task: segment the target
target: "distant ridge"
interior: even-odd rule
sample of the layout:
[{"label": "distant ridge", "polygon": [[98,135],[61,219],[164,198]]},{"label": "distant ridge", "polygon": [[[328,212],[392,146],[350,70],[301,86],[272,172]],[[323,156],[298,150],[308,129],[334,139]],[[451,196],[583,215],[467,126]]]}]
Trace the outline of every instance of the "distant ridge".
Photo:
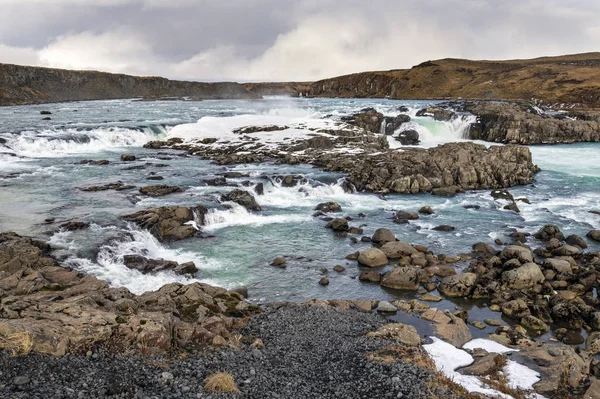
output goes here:
[{"label": "distant ridge", "polygon": [[210,83],[179,81],[158,77],[139,77],[121,74],[116,74],[93,71],[78,71],[6,64],[0,64],[0,106],[34,104],[70,101],[133,98],[190,97],[194,99],[245,99],[262,98],[259,94],[251,93],[240,84],[231,82]]},{"label": "distant ridge", "polygon": [[493,61],[477,61],[451,58],[424,62],[409,69],[385,71],[365,72],[336,77],[313,82],[310,87],[309,95],[316,97],[384,97],[400,99],[445,99],[524,100],[536,99],[551,104],[560,103],[577,104],[588,107],[600,108],[600,52],[519,60]]}]

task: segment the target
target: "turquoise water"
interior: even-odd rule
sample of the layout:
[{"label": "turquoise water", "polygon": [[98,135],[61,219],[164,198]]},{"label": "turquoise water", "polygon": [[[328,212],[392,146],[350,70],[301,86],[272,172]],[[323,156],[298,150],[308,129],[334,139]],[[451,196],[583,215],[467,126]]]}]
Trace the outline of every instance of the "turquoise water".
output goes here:
[{"label": "turquoise water", "polygon": [[[325,222],[312,216],[316,204],[327,201],[338,201],[343,207],[342,216],[352,216],[351,226],[362,226],[366,236],[383,226],[392,229],[402,241],[426,245],[436,253],[451,255],[468,252],[472,244],[479,241],[491,243],[497,238],[508,241],[507,235],[515,229],[532,233],[544,224],[555,223],[567,234],[585,235],[591,228],[600,228],[600,216],[588,212],[600,209],[600,172],[598,144],[585,144],[532,147],[534,160],[543,170],[533,185],[511,189],[515,197],[527,197],[532,204],[519,203],[521,215],[503,210],[504,203],[494,201],[487,191],[469,192],[450,199],[427,195],[402,195],[346,194],[337,183],[342,175],[323,172],[308,165],[241,165],[225,167],[172,151],[142,149],[144,142],[167,137],[178,131],[192,132],[209,126],[217,132],[220,122],[231,123],[230,117],[259,116],[265,120],[329,120],[371,106],[387,114],[397,114],[399,105],[407,105],[413,114],[428,103],[384,100],[274,99],[260,101],[140,102],[129,100],[88,102],[0,108],[0,231],[10,230],[49,239],[56,249],[55,253],[70,266],[100,276],[116,286],[125,286],[135,292],[156,289],[170,281],[188,282],[192,280],[166,273],[150,277],[128,269],[122,264],[122,255],[137,253],[152,257],[195,262],[199,269],[198,280],[231,288],[245,284],[255,301],[301,300],[309,298],[348,298],[395,299],[404,294],[358,282],[359,266],[344,259],[347,254],[366,248],[366,244],[336,237],[324,227]],[[119,216],[152,206],[176,204],[189,205],[203,204],[214,209],[209,216],[210,224],[204,228],[207,238],[197,238],[166,245],[158,243],[150,234],[122,222]],[[218,202],[219,193],[229,191],[231,187],[210,187],[202,182],[226,171],[243,171],[248,177],[230,179],[231,183],[265,182],[265,195],[256,197],[264,211],[253,214],[238,206],[228,209]],[[443,142],[460,140],[470,118],[466,116],[452,122],[436,122],[428,118],[415,118],[414,122],[428,146]],[[165,184],[182,186],[186,191],[160,198],[146,198],[133,191],[81,192],[78,187],[120,181],[135,185]],[[392,223],[393,212],[399,210],[415,211],[428,204],[436,213],[405,225]],[[42,223],[49,216],[61,221],[74,219],[92,222],[91,229],[77,232],[56,232],[56,226]],[[270,182],[264,176],[302,173],[309,183],[298,187],[286,188]],[[86,159],[108,159],[111,163],[105,166],[77,165],[73,163]],[[284,271],[268,265],[277,256],[288,256],[288,266]],[[440,223],[456,226],[455,232],[445,233],[431,230]],[[322,268],[328,268],[329,287],[318,286]],[[132,163],[120,162],[120,153],[133,153],[140,159]],[[129,167],[147,163],[169,165],[163,168],[152,165],[137,170]],[[51,110],[51,121],[42,121],[41,110]],[[154,182],[146,179],[153,173],[163,176],[164,181]],[[203,116],[217,117],[210,125],[202,124]],[[338,264],[346,267],[346,272],[336,273],[331,269]],[[465,209],[464,205],[478,205],[480,209]]]}]

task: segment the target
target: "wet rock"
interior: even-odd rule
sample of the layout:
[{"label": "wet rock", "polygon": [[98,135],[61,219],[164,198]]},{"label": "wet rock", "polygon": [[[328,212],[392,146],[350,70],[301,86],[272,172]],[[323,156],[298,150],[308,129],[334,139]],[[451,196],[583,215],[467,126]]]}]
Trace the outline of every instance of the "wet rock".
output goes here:
[{"label": "wet rock", "polygon": [[452,185],[450,186],[434,188],[433,188],[431,192],[433,195],[447,197],[452,197],[454,196],[458,193],[462,191],[460,187],[456,185]]},{"label": "wet rock", "polygon": [[502,189],[491,190],[493,191],[489,194],[496,200],[499,199],[509,201],[514,203],[515,201],[513,196],[508,190]]},{"label": "wet rock", "polygon": [[456,275],[447,277],[444,278],[438,287],[438,290],[444,295],[448,297],[465,297],[471,294],[476,285],[477,275],[473,273],[464,273]]},{"label": "wet rock", "polygon": [[135,161],[136,159],[135,155],[129,154],[122,154],[121,157],[121,161],[128,162]]},{"label": "wet rock", "polygon": [[533,287],[536,284],[543,282],[545,279],[544,275],[538,265],[532,262],[524,264],[524,265],[513,270],[506,271],[502,275],[502,282],[512,289],[521,289]]},{"label": "wet rock", "polygon": [[123,220],[132,222],[150,231],[155,237],[161,241],[172,241],[179,240],[191,237],[198,233],[198,226],[204,225],[205,216],[208,211],[204,206],[198,206],[190,208],[174,206],[164,207],[151,208],[137,212],[133,214],[122,216]]},{"label": "wet rock", "polygon": [[588,246],[586,242],[580,237],[578,235],[574,235],[574,234],[567,237],[566,237],[565,241],[568,245],[581,247],[580,248],[585,250]]},{"label": "wet rock", "polygon": [[514,300],[506,302],[501,305],[502,313],[510,318],[516,319],[520,319],[526,316],[532,315],[525,301],[521,299],[516,299],[518,300]]},{"label": "wet rock", "polygon": [[389,136],[394,134],[397,129],[404,123],[410,122],[411,118],[405,114],[401,114],[395,117],[384,117],[383,123],[385,123],[385,134]]},{"label": "wet rock", "polygon": [[429,302],[441,302],[443,299],[444,298],[431,294],[428,293],[419,297],[419,300]]},{"label": "wet rock", "polygon": [[357,260],[361,265],[369,267],[377,267],[387,265],[388,261],[387,257],[383,251],[377,248],[369,248],[361,252]]},{"label": "wet rock", "polygon": [[427,107],[429,108],[421,109],[415,115],[420,117],[424,116],[428,116],[433,117],[434,120],[439,121],[448,121],[452,120],[455,115],[455,112],[450,110],[437,107]]},{"label": "wet rock", "polygon": [[378,244],[383,244],[396,241],[395,235],[391,230],[383,228],[379,228],[381,229],[377,229],[371,238],[371,241]]},{"label": "wet rock", "polygon": [[544,333],[548,332],[549,328],[548,328],[547,324],[538,318],[531,315],[527,315],[521,319],[521,325],[527,329],[533,331],[537,333]]},{"label": "wet rock", "polygon": [[548,241],[553,238],[555,238],[560,241],[564,241],[564,235],[556,225],[546,225],[539,230],[539,231],[534,234],[534,237],[540,240],[544,241]]},{"label": "wet rock", "polygon": [[418,289],[420,281],[419,274],[419,269],[412,267],[400,267],[386,273],[382,278],[380,284],[385,287],[402,290],[412,290],[414,291]]},{"label": "wet rock", "polygon": [[51,112],[46,110],[44,110],[40,111],[40,114],[43,115],[49,115],[53,114]]},{"label": "wet rock", "polygon": [[286,258],[284,257],[276,257],[271,263],[272,266],[275,266],[281,268],[285,268],[286,266]]},{"label": "wet rock", "polygon": [[600,230],[592,230],[588,232],[586,236],[590,239],[595,241],[600,242]]},{"label": "wet rock", "polygon": [[336,218],[334,219],[333,219],[327,223],[326,228],[332,229],[333,231],[340,232],[347,232],[349,228],[347,219],[341,218]]},{"label": "wet rock", "polygon": [[342,211],[342,207],[336,202],[325,202],[327,203],[322,203],[317,205],[315,209],[315,210],[320,211],[326,213],[331,213],[340,212]]},{"label": "wet rock", "polygon": [[394,241],[392,242],[388,242],[381,247],[381,251],[390,259],[397,259],[419,253],[420,252],[410,244],[398,241]]},{"label": "wet rock", "polygon": [[339,273],[344,272],[346,270],[345,267],[344,267],[340,265],[335,265],[337,266],[334,266],[333,270]]},{"label": "wet rock", "polygon": [[150,196],[155,197],[163,196],[184,191],[179,187],[175,186],[161,185],[155,185],[151,186],[145,186],[140,188],[139,191],[142,194]]},{"label": "wet rock", "polygon": [[[155,181],[164,180],[164,177],[162,176],[157,175],[147,176],[146,180],[150,180]],[[132,186],[132,188],[135,188],[135,186]]]},{"label": "wet rock", "polygon": [[371,272],[361,272],[359,276],[359,281],[372,282],[379,283],[381,280],[381,276],[379,273],[370,271]]},{"label": "wet rock", "polygon": [[387,301],[380,301],[376,309],[378,312],[391,313],[395,313],[397,312],[397,308]]},{"label": "wet rock", "polygon": [[222,195],[221,200],[234,202],[238,204],[251,211],[261,211],[262,209],[252,194],[244,190],[236,189],[226,194]]},{"label": "wet rock", "polygon": [[322,286],[328,286],[330,283],[329,279],[325,278],[321,278],[319,281],[319,284]]},{"label": "wet rock", "polygon": [[454,226],[446,225],[441,225],[433,228],[432,230],[444,232],[448,232],[456,230]]},{"label": "wet rock", "polygon": [[108,165],[110,162],[107,160],[83,160],[73,163],[76,165],[84,165],[84,164],[88,165],[92,165],[101,166]]},{"label": "wet rock", "polygon": [[258,132],[269,132],[285,130],[289,128],[288,126],[270,125],[264,125],[262,126],[249,126],[237,128],[231,131],[235,134],[239,134],[241,135],[246,134],[250,134]]},{"label": "wet rock", "polygon": [[110,183],[103,185],[92,186],[82,187],[81,186],[80,191],[93,192],[112,190],[120,191],[137,188],[133,185],[125,185],[125,184],[121,182],[118,182],[114,183]]},{"label": "wet rock", "polygon": [[572,330],[568,330],[566,334],[563,339],[563,342],[568,345],[579,345],[584,343],[584,338],[580,333],[579,331]]},{"label": "wet rock", "polygon": [[401,132],[395,137],[396,140],[400,142],[401,145],[418,145],[420,142],[420,138],[419,134],[416,130],[412,129],[408,129]]},{"label": "wet rock", "polygon": [[397,211],[395,217],[398,220],[415,220],[419,219],[419,216],[417,212],[416,212]]},{"label": "wet rock", "polygon": [[72,222],[67,222],[60,225],[59,228],[68,231],[73,231],[85,229],[89,227],[91,223],[87,222],[75,221],[70,221]]},{"label": "wet rock", "polygon": [[372,108],[365,108],[349,117],[343,117],[341,121],[357,126],[366,130],[367,132],[380,133],[384,116]]},{"label": "wet rock", "polygon": [[193,275],[199,271],[193,262],[189,262],[182,264],[172,261],[161,259],[151,259],[138,255],[126,255],[122,258],[124,263],[128,268],[137,270],[145,274],[155,274],[159,272],[168,270],[181,275],[189,274]]},{"label": "wet rock", "polygon": [[514,202],[510,204],[505,206],[504,207],[505,210],[509,210],[514,212],[516,213],[520,213],[520,210],[515,202]]},{"label": "wet rock", "polygon": [[426,205],[419,209],[418,213],[426,215],[431,215],[435,213],[432,208],[428,205]]}]

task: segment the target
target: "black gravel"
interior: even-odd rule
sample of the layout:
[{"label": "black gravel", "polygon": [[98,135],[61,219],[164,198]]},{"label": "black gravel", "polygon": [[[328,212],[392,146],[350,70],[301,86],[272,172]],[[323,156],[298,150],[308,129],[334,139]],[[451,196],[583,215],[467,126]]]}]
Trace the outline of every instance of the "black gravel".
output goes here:
[{"label": "black gravel", "polygon": [[[38,355],[15,357],[0,351],[0,398],[254,398],[258,399],[279,398],[429,398],[425,387],[431,376],[429,371],[410,364],[372,362],[365,356],[384,346],[385,342],[364,337],[365,333],[376,329],[386,322],[378,315],[301,305],[268,310],[251,320],[244,333],[261,338],[266,346],[262,349],[224,350],[192,354],[184,359],[153,359],[97,352],[90,356],[65,356],[60,358]],[[242,394],[210,394],[203,391],[202,382],[209,374],[225,370],[233,375]]]}]

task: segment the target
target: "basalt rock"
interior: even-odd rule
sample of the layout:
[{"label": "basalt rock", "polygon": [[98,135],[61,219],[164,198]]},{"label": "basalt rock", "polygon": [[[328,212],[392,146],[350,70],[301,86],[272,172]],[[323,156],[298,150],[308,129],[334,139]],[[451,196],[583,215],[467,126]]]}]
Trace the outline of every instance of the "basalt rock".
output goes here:
[{"label": "basalt rock", "polygon": [[315,209],[315,210],[320,211],[326,213],[333,213],[340,212],[342,211],[342,207],[336,202],[329,202],[325,203],[322,203],[317,205]]},{"label": "basalt rock", "polygon": [[166,195],[184,191],[179,187],[175,186],[161,185],[155,185],[151,186],[145,186],[140,188],[139,191],[142,194],[154,197],[164,196]]},{"label": "basalt rock", "polygon": [[198,206],[189,208],[185,207],[172,206],[170,207],[163,207],[151,208],[137,212],[133,214],[122,216],[123,220],[135,223],[141,227],[150,231],[155,237],[161,241],[175,241],[191,237],[199,233],[194,224],[203,225],[207,209],[203,206]]},{"label": "basalt rock", "polygon": [[137,270],[145,274],[154,274],[163,271],[172,271],[177,274],[183,275],[188,274],[194,275],[198,270],[193,262],[189,262],[182,264],[180,264],[174,261],[170,261],[162,259],[151,259],[138,255],[125,255],[123,261],[125,265],[129,268]]},{"label": "basalt rock", "polygon": [[[400,126],[405,123],[410,122],[411,118],[405,114],[401,114],[395,117],[384,117],[383,123],[385,123],[385,127],[384,132],[387,135],[393,135]],[[418,135],[417,138],[418,141]]]},{"label": "basalt rock", "polygon": [[229,201],[234,202],[240,205],[249,210],[254,211],[258,211],[263,210],[257,202],[255,198],[249,192],[244,190],[237,189],[232,191],[227,194],[224,194],[221,198],[222,201]]},{"label": "basalt rock", "polygon": [[189,285],[169,284],[156,291],[149,292],[136,296],[124,288],[112,288],[104,281],[63,267],[50,255],[51,249],[47,244],[11,233],[1,233],[0,238],[0,304],[0,346],[4,348],[9,337],[22,336],[31,342],[31,351],[58,356],[71,352],[84,353],[92,347],[118,351],[136,351],[141,348],[149,353],[185,348],[196,349],[209,344],[218,336],[226,342],[235,326],[244,324],[241,318],[259,311],[256,307],[244,301],[240,294],[204,284],[194,283]]},{"label": "basalt rock", "polygon": [[416,130],[410,129],[409,130],[405,130],[400,132],[395,138],[398,141],[403,145],[417,145],[420,143],[420,139],[419,134]]},{"label": "basalt rock", "polygon": [[334,219],[333,219],[327,223],[326,228],[329,228],[337,232],[347,232],[349,229],[348,222],[346,219],[340,218],[336,218]]},{"label": "basalt rock", "polygon": [[379,133],[381,129],[382,123],[384,120],[384,115],[372,108],[366,108],[355,114],[349,117],[343,117],[342,121],[359,127],[366,130],[368,132]]}]

